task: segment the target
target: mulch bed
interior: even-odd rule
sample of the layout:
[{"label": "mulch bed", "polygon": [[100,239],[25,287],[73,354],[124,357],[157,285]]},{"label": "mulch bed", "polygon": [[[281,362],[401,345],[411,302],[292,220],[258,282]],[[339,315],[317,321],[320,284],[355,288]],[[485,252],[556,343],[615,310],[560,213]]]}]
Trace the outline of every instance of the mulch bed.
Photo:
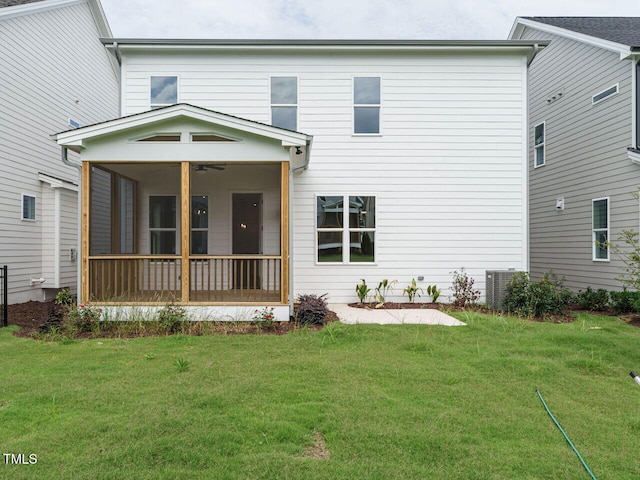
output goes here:
[{"label": "mulch bed", "polygon": [[[8,325],[16,325],[21,328],[14,332],[14,336],[29,338],[38,332],[47,331],[46,324],[56,316],[62,314],[62,308],[51,301],[46,302],[30,301],[25,303],[8,305]],[[257,330],[255,325],[251,322],[216,322],[216,332],[227,334],[255,334]],[[260,329],[260,334],[269,334],[282,335],[300,327],[294,322],[274,322],[272,326]],[[337,315],[330,310],[325,318],[326,323],[339,320]],[[79,338],[95,338],[92,334],[86,332],[77,334]],[[313,330],[320,330],[323,325],[310,325],[306,328]]]}]

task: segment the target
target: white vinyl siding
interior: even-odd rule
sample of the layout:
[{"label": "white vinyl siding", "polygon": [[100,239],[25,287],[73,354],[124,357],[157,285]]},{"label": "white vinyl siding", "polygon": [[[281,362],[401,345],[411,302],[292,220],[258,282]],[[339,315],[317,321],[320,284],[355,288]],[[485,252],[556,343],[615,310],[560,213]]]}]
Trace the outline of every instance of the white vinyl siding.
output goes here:
[{"label": "white vinyl siding", "polygon": [[[270,123],[270,74],[298,77],[298,131],[314,136],[309,169],[293,173],[291,208],[293,293],[328,293],[331,302],[355,302],[355,286],[364,276],[371,285],[385,278],[406,285],[419,276],[443,289],[443,300],[451,283],[451,272],[464,267],[483,290],[486,270],[526,269],[527,227],[525,217],[526,193],[526,62],[524,57],[507,53],[444,53],[380,52],[373,54],[317,52],[254,53],[237,51],[230,54],[180,52],[149,55],[129,51],[124,54],[123,115],[145,111],[148,107],[148,76],[154,72],[174,72],[180,77],[180,101],[264,123]],[[358,265],[317,263],[316,216],[317,195],[338,196],[363,194],[376,197],[375,262]],[[381,77],[384,135],[353,135],[353,80],[361,76]],[[228,254],[230,250],[212,251],[228,244],[229,197],[222,192],[210,192],[198,186],[196,192],[210,195],[211,206],[225,214],[210,218],[209,254]],[[269,218],[265,191],[264,240],[271,236],[274,250],[279,248],[277,202],[272,204],[274,214]],[[234,189],[248,191],[261,183],[262,168],[251,176],[238,177]],[[394,295],[401,301],[401,287]],[[232,172],[228,166],[223,178]]]},{"label": "white vinyl siding", "polygon": [[592,224],[593,254],[592,259],[595,261],[609,261],[609,249],[608,242],[610,241],[609,230],[609,198],[602,198],[592,200]]},{"label": "white vinyl siding", "polygon": [[[79,1],[60,6],[50,6],[45,10],[0,19],[0,105],[0,167],[3,185],[0,195],[0,265],[8,265],[10,273],[9,282],[9,302],[14,303],[43,299],[42,288],[50,288],[54,281],[44,274],[42,259],[44,230],[39,172],[77,184],[78,172],[60,162],[60,147],[49,138],[51,134],[69,129],[69,117],[84,126],[117,117],[119,113],[118,104],[119,87],[111,57],[99,40],[102,35],[96,27],[93,15],[87,2]],[[21,221],[21,193],[35,194],[38,199],[36,203],[36,222]],[[72,219],[72,223],[61,226],[63,238],[77,234],[77,216]],[[42,286],[30,287],[29,278],[48,278]],[[77,162],[79,157],[70,151],[69,160]],[[73,279],[66,282],[70,286],[75,285],[75,269]]]}]

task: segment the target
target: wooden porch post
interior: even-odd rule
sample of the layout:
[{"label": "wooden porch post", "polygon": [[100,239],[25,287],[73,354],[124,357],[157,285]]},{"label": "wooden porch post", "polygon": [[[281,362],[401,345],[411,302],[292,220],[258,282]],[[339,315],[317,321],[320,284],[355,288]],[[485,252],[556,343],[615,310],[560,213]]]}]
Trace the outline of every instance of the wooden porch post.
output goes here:
[{"label": "wooden porch post", "polygon": [[290,166],[289,162],[281,162],[281,220],[280,218],[281,232],[281,304],[289,304],[289,223],[290,219],[289,204],[289,172]]},{"label": "wooden porch post", "polygon": [[82,171],[81,200],[80,204],[81,212],[81,268],[81,293],[80,304],[87,304],[90,298],[89,283],[89,236],[90,230],[89,226],[90,214],[89,210],[90,202],[90,172],[91,166],[89,162],[81,162]]},{"label": "wooden porch post", "polygon": [[182,303],[189,303],[190,285],[190,264],[189,260],[190,246],[190,162],[183,161],[181,164],[181,293]]}]

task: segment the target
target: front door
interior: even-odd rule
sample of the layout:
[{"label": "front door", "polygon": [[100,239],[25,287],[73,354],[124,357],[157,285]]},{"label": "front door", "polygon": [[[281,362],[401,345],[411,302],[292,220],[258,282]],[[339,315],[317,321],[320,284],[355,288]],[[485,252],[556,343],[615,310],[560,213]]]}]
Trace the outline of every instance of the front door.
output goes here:
[{"label": "front door", "polygon": [[[232,197],[232,204],[233,238],[232,242],[233,248],[233,254],[242,255],[256,255],[261,253],[262,238],[262,193],[234,193]],[[234,261],[234,289],[259,289],[261,284],[260,277],[260,260],[253,260],[239,259]]]}]

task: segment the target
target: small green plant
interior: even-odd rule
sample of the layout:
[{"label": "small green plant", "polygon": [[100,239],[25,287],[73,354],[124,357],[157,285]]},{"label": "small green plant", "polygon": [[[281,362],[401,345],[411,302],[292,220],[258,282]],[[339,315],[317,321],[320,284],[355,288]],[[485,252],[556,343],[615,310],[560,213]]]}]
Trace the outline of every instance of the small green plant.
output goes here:
[{"label": "small green plant", "polygon": [[386,302],[386,298],[389,294],[393,292],[393,288],[397,281],[397,280],[390,281],[387,279],[383,279],[375,289],[376,292],[374,296],[376,302],[382,305]]},{"label": "small green plant", "polygon": [[252,322],[253,320],[260,329],[268,328],[272,326],[275,320],[274,307],[266,307],[262,309],[256,309],[252,318]]},{"label": "small green plant", "polygon": [[365,303],[366,300],[371,290],[369,286],[366,283],[365,279],[363,278],[362,278],[360,283],[356,286],[356,292],[359,299],[360,303]]},{"label": "small green plant", "polygon": [[190,362],[187,360],[183,358],[179,358],[175,360],[174,360],[173,364],[179,372],[185,372],[189,370],[190,366]]},{"label": "small green plant", "polygon": [[328,312],[328,306],[325,298],[326,294],[319,296],[311,294],[312,295],[299,295],[297,300],[298,304],[296,315],[296,321],[301,325],[320,324],[324,324],[325,318]]},{"label": "small green plant", "polygon": [[423,292],[423,289],[417,286],[415,278],[413,278],[410,285],[406,287],[403,291],[403,297],[405,294],[408,296],[410,304],[411,303],[413,303],[416,296],[419,297],[421,296],[419,292]]},{"label": "small green plant", "polygon": [[75,298],[71,294],[69,288],[64,288],[59,290],[55,298],[54,303],[58,305],[68,306],[73,304],[75,302]]},{"label": "small green plant", "polygon": [[165,330],[169,334],[178,333],[187,319],[186,311],[183,307],[170,304],[158,311],[157,316],[158,322],[161,328]]},{"label": "small green plant", "polygon": [[144,356],[145,360],[150,360],[154,359],[154,354],[152,353],[148,353],[144,354]]},{"label": "small green plant", "polygon": [[607,309],[609,305],[609,292],[604,289],[593,290],[590,286],[584,291],[579,291],[576,297],[576,302],[581,309],[593,311],[603,311]]},{"label": "small green plant", "polygon": [[460,272],[456,271],[452,272],[453,277],[452,290],[453,301],[452,304],[459,307],[465,307],[476,303],[480,296],[480,290],[474,289],[475,280],[467,274],[462,267]]},{"label": "small green plant", "polygon": [[426,294],[430,296],[431,302],[432,303],[436,303],[441,293],[441,290],[435,285],[430,285],[429,287],[428,285],[426,292],[428,293]]}]

